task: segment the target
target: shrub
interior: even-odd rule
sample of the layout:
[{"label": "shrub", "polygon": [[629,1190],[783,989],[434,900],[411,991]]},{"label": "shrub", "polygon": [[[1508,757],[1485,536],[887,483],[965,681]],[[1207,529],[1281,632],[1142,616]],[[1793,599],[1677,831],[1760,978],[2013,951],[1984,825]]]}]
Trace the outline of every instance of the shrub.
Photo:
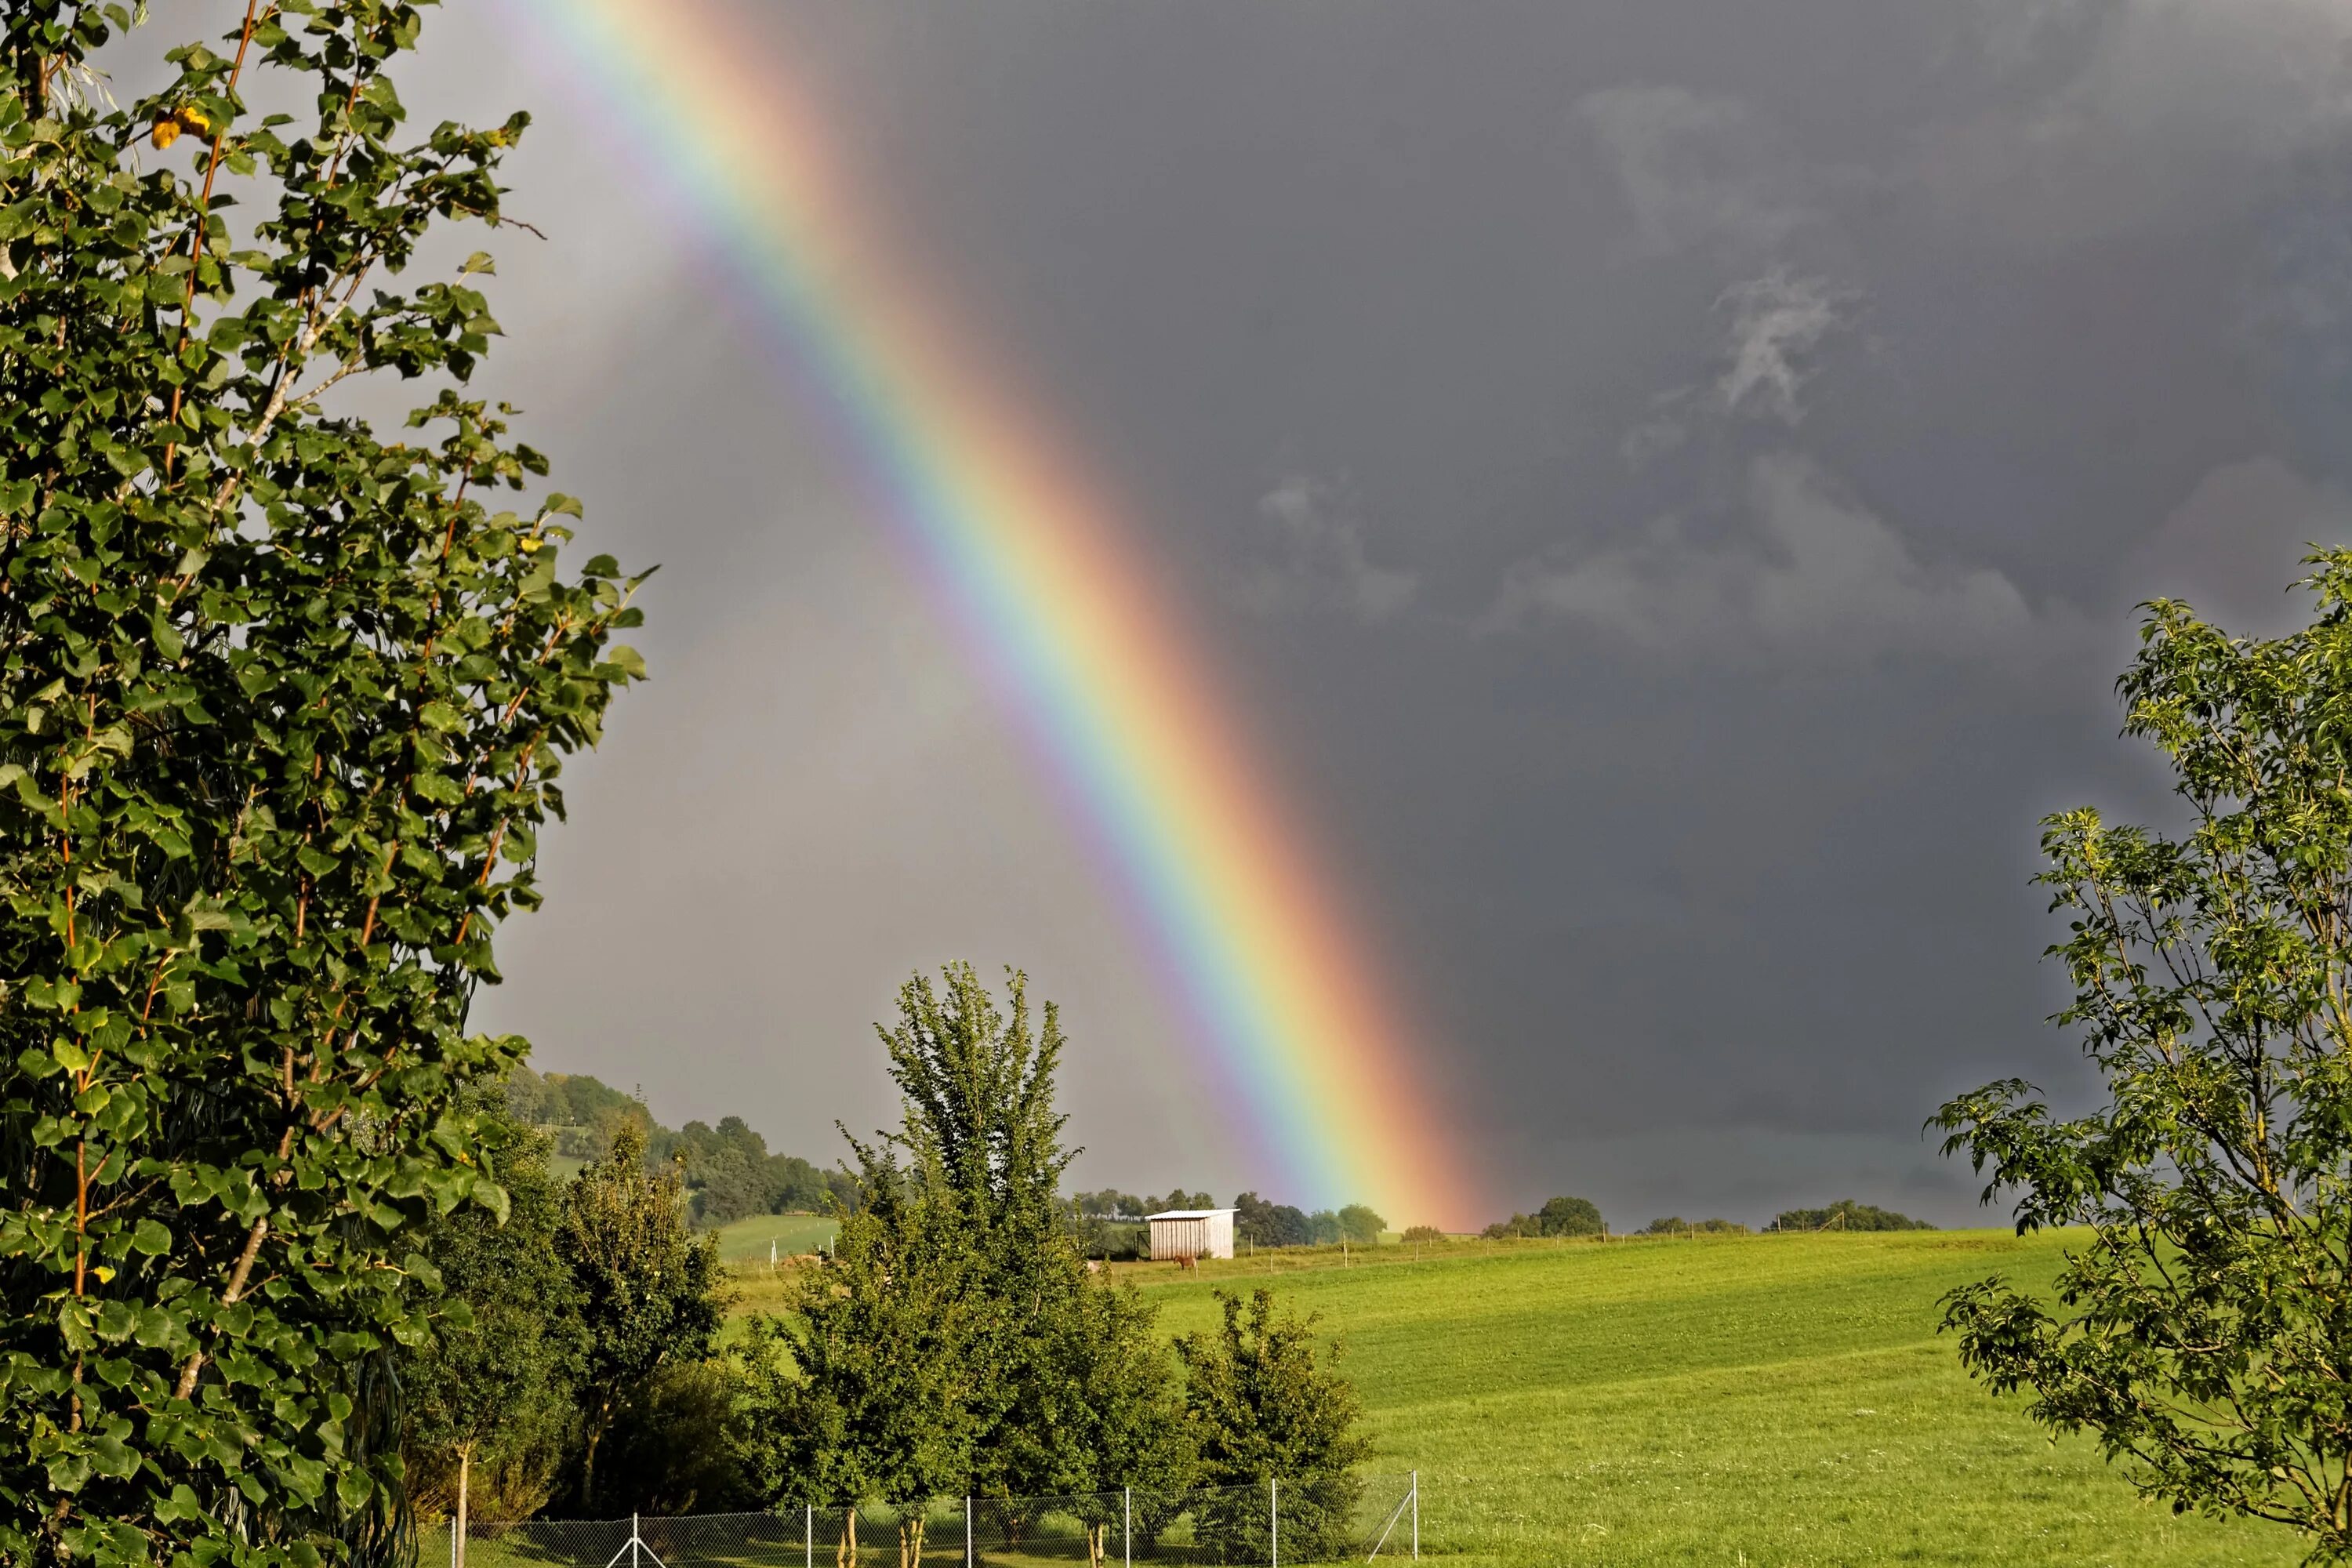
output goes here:
[{"label": "shrub", "polygon": [[1347,1544],[1347,1527],[1360,1488],[1351,1469],[1370,1447],[1356,1429],[1362,1412],[1353,1388],[1337,1370],[1340,1346],[1318,1356],[1313,1319],[1280,1311],[1272,1291],[1260,1288],[1245,1300],[1221,1290],[1222,1322],[1217,1331],[1180,1337],[1176,1348],[1188,1373],[1184,1402],[1202,1486],[1252,1489],[1216,1497],[1205,1507],[1196,1527],[1200,1539],[1229,1562],[1254,1562],[1268,1539],[1270,1498],[1256,1489],[1273,1479],[1281,1481],[1280,1520],[1284,1552],[1306,1562],[1334,1555]]}]

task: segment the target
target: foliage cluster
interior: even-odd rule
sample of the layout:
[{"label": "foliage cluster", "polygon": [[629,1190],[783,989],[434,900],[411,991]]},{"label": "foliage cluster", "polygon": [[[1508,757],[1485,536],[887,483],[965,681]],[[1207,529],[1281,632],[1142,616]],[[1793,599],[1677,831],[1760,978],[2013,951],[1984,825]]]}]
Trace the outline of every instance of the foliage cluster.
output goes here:
[{"label": "foliage cluster", "polygon": [[421,1251],[439,1274],[441,1306],[431,1337],[401,1350],[394,1366],[407,1398],[403,1447],[412,1503],[436,1512],[452,1509],[460,1488],[469,1488],[476,1510],[492,1518],[526,1518],[551,1497],[576,1438],[576,1400],[583,1378],[589,1340],[577,1282],[557,1248],[566,1210],[562,1189],[548,1173],[544,1136],[507,1121],[494,1088],[483,1139],[496,1154],[509,1202],[505,1219],[477,1206],[457,1209],[428,1226]]},{"label": "foliage cluster", "polygon": [[431,1337],[403,1352],[396,1369],[410,1398],[404,1448],[417,1504],[438,1512],[454,1509],[462,1484],[475,1517],[525,1518],[551,1502],[598,1516],[740,1501],[740,1465],[732,1422],[733,1383],[715,1351],[725,1306],[714,1244],[688,1229],[675,1168],[647,1167],[634,1125],[623,1128],[611,1155],[562,1182],[547,1173],[547,1136],[496,1104],[489,1118],[512,1199],[505,1222],[460,1211],[427,1227],[423,1250],[443,1281],[443,1309]]},{"label": "foliage cluster", "polygon": [[1517,1237],[1580,1237],[1603,1235],[1606,1227],[1600,1210],[1591,1200],[1570,1196],[1557,1196],[1548,1200],[1534,1215],[1515,1214],[1508,1219],[1487,1226],[1483,1234],[1489,1239]]},{"label": "foliage cluster", "polygon": [[[1246,1299],[1220,1294],[1221,1322],[1216,1331],[1181,1336],[1175,1349],[1185,1368],[1188,1430],[1202,1483],[1221,1489],[1196,1525],[1197,1538],[1232,1562],[1249,1561],[1268,1534],[1277,1505],[1282,1540],[1307,1562],[1345,1542],[1345,1530],[1360,1489],[1351,1468],[1369,1450],[1369,1442],[1356,1434],[1362,1409],[1353,1388],[1317,1352],[1315,1321],[1281,1312],[1271,1291],[1260,1287]],[[1283,1483],[1279,1500],[1250,1485],[1269,1479]]]},{"label": "foliage cluster", "polygon": [[1672,1236],[1675,1235],[1704,1234],[1707,1235],[1748,1234],[1750,1228],[1745,1225],[1717,1217],[1696,1221],[1687,1221],[1680,1216],[1667,1216],[1653,1220],[1645,1228],[1644,1234]]},{"label": "foliage cluster", "polygon": [[1386,1219],[1367,1205],[1352,1204],[1338,1210],[1321,1210],[1309,1214],[1291,1205],[1270,1203],[1249,1191],[1234,1199],[1236,1237],[1255,1247],[1351,1245],[1361,1247],[1376,1247],[1387,1226]]},{"label": "foliage cluster", "polygon": [[[1139,1489],[1150,1501],[1201,1481],[1295,1479],[1318,1499],[1347,1500],[1347,1468],[1360,1454],[1353,1397],[1305,1324],[1262,1299],[1231,1319],[1225,1335],[1184,1342],[1181,1376],[1134,1289],[1088,1275],[1058,1185],[1070,1160],[1053,1092],[1064,1041],[1053,1005],[1033,1019],[1024,976],[1012,974],[1003,1011],[970,965],[952,965],[938,987],[919,975],[901,989],[898,1026],[881,1032],[903,1102],[899,1127],[869,1142],[851,1139],[860,1191],[824,1266],[802,1272],[788,1313],[752,1317],[744,1345],[746,1426],[761,1500],[907,1504],[957,1492],[985,1500],[992,1526],[1016,1545],[1028,1526],[1023,1499]],[[908,1562],[921,1553],[921,1510],[908,1510],[898,1546]],[[1309,1506],[1301,1516],[1301,1552],[1328,1523]],[[1091,1554],[1099,1559],[1113,1516],[1088,1520]]]},{"label": "foliage cluster", "polygon": [[1998,1390],[2030,1389],[2032,1415],[2056,1432],[2089,1431],[2145,1491],[2174,1507],[2280,1520],[2305,1532],[2317,1560],[2352,1559],[2352,551],[2308,557],[2317,618],[2280,639],[2234,638],[2172,600],[2148,605],[2137,658],[2118,683],[2129,733],[2161,752],[2185,814],[2181,833],[2109,824],[2094,809],[2065,812],[2044,821],[2045,884],[2070,932],[2051,952],[2064,963],[2075,995],[2056,1021],[2074,1030],[2105,1086],[2105,1103],[2062,1119],[2023,1081],[1998,1082],[1948,1103],[1937,1121],[1990,1179],[1985,1197],[2015,1195],[2018,1227],[2090,1226],[2058,1278],[2055,1301],[1995,1277],[1949,1297],[1947,1314],[1968,1365]]},{"label": "foliage cluster", "polygon": [[[16,0],[0,11],[0,1561],[385,1562],[404,1549],[390,1349],[427,1333],[436,1271],[409,1239],[426,1215],[508,1203],[467,1089],[519,1058],[522,1043],[466,1032],[499,921],[540,900],[532,867],[563,757],[598,740],[609,699],[643,667],[612,635],[635,622],[631,581],[605,556],[567,568],[569,499],[499,505],[545,475],[544,458],[508,437],[509,409],[462,395],[498,328],[478,287],[487,254],[431,282],[404,276],[436,225],[504,223],[498,168],[526,123],[411,132],[389,70],[418,39],[419,12],[404,0],[249,4],[226,49],[174,48],[153,93],[118,105],[92,58],[135,20],[125,5]],[[398,440],[341,410],[341,388],[383,375],[424,384]],[[304,107],[257,116],[249,98]]]}]

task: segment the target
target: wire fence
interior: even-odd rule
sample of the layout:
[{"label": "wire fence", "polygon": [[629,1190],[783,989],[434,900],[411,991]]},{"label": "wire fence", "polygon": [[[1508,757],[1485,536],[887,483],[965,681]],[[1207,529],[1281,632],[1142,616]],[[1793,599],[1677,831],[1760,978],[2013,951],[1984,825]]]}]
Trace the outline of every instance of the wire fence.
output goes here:
[{"label": "wire fence", "polygon": [[803,1504],[770,1512],[594,1521],[469,1521],[461,1538],[453,1521],[420,1530],[419,1568],[1035,1568],[1070,1563],[1099,1568],[1313,1565],[1420,1556],[1418,1472],[1401,1475],[1346,1475],[1301,1483],[1170,1490],[1138,1488],[1116,1492],[1021,1499],[936,1499],[919,1506]]}]

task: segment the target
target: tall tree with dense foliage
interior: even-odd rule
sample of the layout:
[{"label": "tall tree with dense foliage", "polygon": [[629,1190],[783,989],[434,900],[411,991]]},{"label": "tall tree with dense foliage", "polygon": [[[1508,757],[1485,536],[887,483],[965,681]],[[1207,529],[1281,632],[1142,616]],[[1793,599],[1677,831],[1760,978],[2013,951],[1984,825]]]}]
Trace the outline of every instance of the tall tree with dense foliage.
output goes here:
[{"label": "tall tree with dense foliage", "polygon": [[2046,819],[2042,877],[2071,932],[2057,947],[2076,993],[2057,1021],[2074,1031],[2105,1086],[2105,1104],[2059,1117],[2022,1081],[1998,1082],[1945,1105],[1937,1121],[1990,1179],[1986,1198],[2014,1197],[2019,1227],[2086,1226],[2050,1294],[1990,1279],[1950,1296],[1946,1315],[1969,1368],[1998,1391],[2030,1390],[2032,1417],[2055,1431],[2089,1431],[2146,1493],[2185,1510],[2274,1519],[2305,1532],[2319,1561],[2352,1558],[2352,551],[2310,557],[2318,618],[2281,639],[2234,638],[2170,600],[2148,605],[2139,655],[2119,683],[2127,734],[2154,742],[2171,772],[2187,826],[2178,834],[2109,823],[2087,807]]},{"label": "tall tree with dense foliage", "polygon": [[548,1172],[546,1136],[509,1118],[500,1087],[473,1096],[487,1102],[485,1150],[509,1200],[505,1217],[471,1205],[426,1223],[421,1250],[440,1276],[430,1338],[398,1352],[395,1363],[407,1405],[403,1447],[411,1494],[418,1502],[499,1521],[529,1517],[549,1500],[572,1447],[577,1428],[577,1385],[587,1344],[576,1289],[555,1244],[565,1209],[562,1186]]},{"label": "tall tree with dense foliage", "polygon": [[680,1179],[675,1168],[648,1169],[642,1127],[626,1121],[616,1127],[610,1156],[583,1169],[569,1185],[554,1243],[577,1292],[586,1340],[581,1384],[583,1435],[575,1497],[582,1507],[630,1505],[599,1491],[598,1448],[614,1424],[656,1393],[656,1374],[673,1361],[699,1361],[711,1355],[725,1312],[716,1241],[692,1233],[686,1212]]},{"label": "tall tree with dense foliage", "polygon": [[[1136,1293],[1089,1280],[1059,1184],[1070,1161],[1054,1090],[1064,1039],[1052,1005],[1033,1016],[1023,975],[1010,974],[1003,1009],[970,965],[951,965],[937,985],[919,975],[901,989],[898,1025],[879,1032],[903,1100],[899,1127],[869,1142],[853,1138],[858,1192],[825,1267],[803,1271],[787,1317],[755,1321],[747,1353],[754,1385],[748,1402],[769,1500],[849,1503],[868,1496],[904,1505],[938,1491],[979,1497],[987,1520],[1014,1547],[1033,1521],[1028,1500],[1045,1494],[1112,1489],[1183,1467],[1170,1367],[1150,1309]],[[910,1515],[900,1546],[908,1558],[920,1552],[919,1512]],[[1089,1520],[1097,1553],[1105,1519]]]},{"label": "tall tree with dense foliage", "polygon": [[[404,277],[436,225],[503,222],[497,168],[525,124],[410,132],[390,70],[418,38],[418,9],[404,0],[252,1],[224,48],[176,48],[154,94],[118,107],[89,61],[131,18],[121,5],[16,0],[0,11],[0,1561],[305,1563],[396,1556],[404,1523],[388,1347],[418,1335],[434,1273],[409,1238],[425,1212],[501,1199],[460,1090],[515,1060],[522,1043],[467,1035],[464,1020],[502,917],[538,900],[531,870],[562,757],[596,740],[610,695],[641,668],[610,636],[636,616],[612,561],[564,570],[566,499],[498,505],[546,470],[493,407],[461,395],[497,329],[475,284],[488,256],[429,282]],[[347,385],[384,374],[420,381],[422,407],[393,442],[337,405]],[[261,96],[304,111],[262,119],[246,106]]]},{"label": "tall tree with dense foliage", "polygon": [[[1202,1541],[1225,1552],[1224,1561],[1253,1561],[1267,1542],[1277,1509],[1284,1554],[1303,1562],[1328,1558],[1347,1545],[1347,1526],[1361,1488],[1350,1469],[1369,1451],[1369,1441],[1358,1431],[1362,1407],[1351,1385],[1338,1370],[1339,1344],[1319,1354],[1314,1319],[1283,1311],[1271,1291],[1260,1287],[1246,1300],[1221,1290],[1222,1321],[1217,1331],[1181,1336],[1175,1346],[1186,1371],[1185,1409],[1202,1486],[1234,1489],[1202,1500],[1196,1528]],[[1262,1488],[1279,1481],[1279,1503]]]},{"label": "tall tree with dense foliage", "polygon": [[[991,1371],[974,1356],[986,1302],[958,1234],[954,1211],[898,1169],[888,1149],[864,1148],[861,1205],[845,1212],[833,1252],[823,1267],[802,1271],[788,1315],[751,1317],[741,1351],[753,1474],[764,1501],[842,1508],[841,1560],[857,1558],[856,1504],[872,1499],[905,1507],[937,1493],[969,1491],[973,1448],[981,1439],[974,1385]],[[922,1510],[908,1507],[899,1544],[902,1563],[920,1555]]]},{"label": "tall tree with dense foliage", "polygon": [[[1054,1480],[1065,1468],[1061,1434],[1043,1416],[1057,1381],[1052,1365],[1056,1341],[1077,1327],[1068,1314],[1086,1283],[1083,1264],[1065,1216],[1059,1184],[1074,1154],[1060,1140],[1066,1119],[1055,1106],[1055,1077],[1065,1042],[1052,1002],[1033,1016],[1024,975],[1011,973],[1003,1010],[971,965],[949,965],[937,986],[919,974],[900,989],[898,1024],[879,1033],[906,1105],[899,1128],[887,1136],[887,1157],[902,1163],[940,1225],[952,1237],[984,1308],[971,1319],[966,1355],[990,1373],[971,1388],[972,1425],[992,1438],[975,1447],[967,1489],[982,1496],[1016,1497],[1059,1490]],[[870,1164],[877,1152],[860,1148],[861,1163]]]}]

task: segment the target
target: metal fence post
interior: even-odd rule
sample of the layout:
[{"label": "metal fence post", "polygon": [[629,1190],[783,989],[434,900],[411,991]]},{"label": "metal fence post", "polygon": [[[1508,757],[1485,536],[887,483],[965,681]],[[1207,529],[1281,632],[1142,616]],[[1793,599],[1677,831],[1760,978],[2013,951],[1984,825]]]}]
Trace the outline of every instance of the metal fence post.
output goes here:
[{"label": "metal fence post", "polygon": [[1270,1479],[1270,1548],[1271,1568],[1279,1568],[1278,1492],[1278,1479]]},{"label": "metal fence post", "polygon": [[1416,1468],[1412,1473],[1411,1500],[1412,1526],[1412,1560],[1419,1561],[1418,1521],[1418,1471]]},{"label": "metal fence post", "polygon": [[1123,1518],[1122,1521],[1123,1563],[1126,1568],[1132,1568],[1132,1526],[1131,1487],[1123,1488]]},{"label": "metal fence post", "polygon": [[633,1510],[631,1528],[632,1532],[628,1545],[632,1568],[639,1568],[639,1543],[641,1538],[639,1529],[639,1516]]},{"label": "metal fence post", "polygon": [[806,1503],[804,1507],[804,1563],[807,1568],[813,1568],[814,1560],[813,1550],[813,1503]]},{"label": "metal fence post", "polygon": [[966,1568],[974,1568],[975,1556],[971,1499],[968,1493],[964,1500],[964,1519],[966,1532]]}]

